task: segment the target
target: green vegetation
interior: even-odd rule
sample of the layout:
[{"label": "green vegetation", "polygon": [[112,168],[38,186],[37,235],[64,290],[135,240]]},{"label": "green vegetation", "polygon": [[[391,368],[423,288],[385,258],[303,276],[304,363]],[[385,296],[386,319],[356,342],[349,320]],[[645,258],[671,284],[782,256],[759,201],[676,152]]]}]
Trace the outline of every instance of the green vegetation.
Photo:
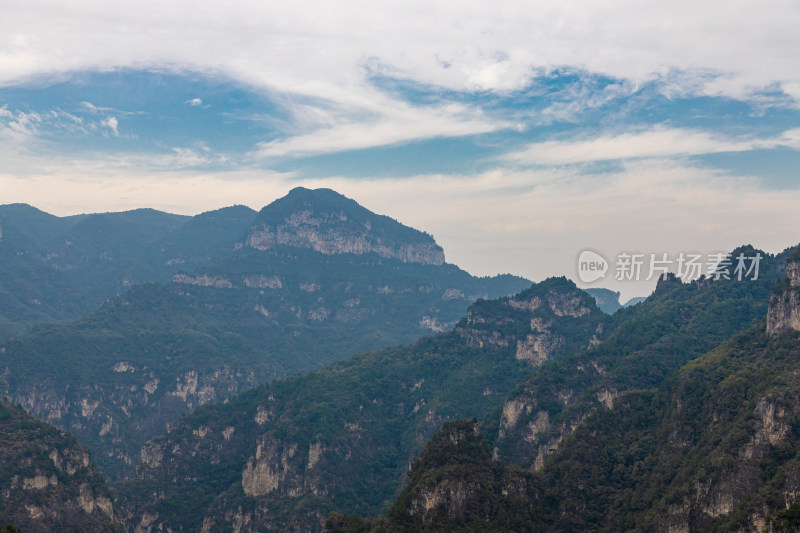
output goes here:
[{"label": "green vegetation", "polygon": [[531,512],[538,497],[531,474],[516,467],[509,467],[492,460],[489,448],[478,432],[477,419],[448,422],[430,440],[418,459],[414,461],[409,472],[408,484],[384,518],[370,521],[334,512],[327,520],[325,530],[330,533],[391,532],[501,532],[534,531],[535,517]]},{"label": "green vegetation", "polygon": [[[530,410],[523,411],[514,425],[503,423],[499,412],[485,422],[485,430],[492,443],[496,445],[501,459],[525,467],[533,466],[542,454],[546,455],[588,415],[625,391],[657,387],[674,372],[690,361],[717,346],[738,332],[759,322],[766,314],[771,288],[778,279],[777,265],[784,260],[785,255],[775,258],[761,252],[765,257],[761,266],[761,275],[757,281],[714,281],[704,280],[685,284],[674,278],[659,282],[657,289],[646,301],[634,307],[622,309],[613,315],[605,341],[593,349],[549,363],[523,383],[507,400],[530,406]],[[548,422],[533,435],[527,429],[530,423],[543,419],[544,413]],[[751,256],[756,251],[747,247],[734,250],[734,255],[741,251]]]},{"label": "green vegetation", "polygon": [[[324,255],[310,250],[282,247],[264,251],[242,249],[227,260],[194,275],[221,277],[231,281],[231,289],[184,284],[143,284],[112,300],[97,311],[73,323],[40,327],[27,335],[1,344],[0,365],[9,372],[0,379],[9,395],[31,408],[34,413],[75,433],[95,454],[103,471],[114,479],[131,472],[140,447],[190,408],[214,400],[221,401],[238,392],[279,377],[310,371],[354,353],[411,342],[432,330],[428,327],[451,327],[465,311],[471,298],[488,295],[494,297],[521,289],[529,283],[515,277],[475,278],[451,265],[440,266],[405,263],[372,255]],[[278,280],[273,286],[247,286],[247,279]],[[444,299],[448,291],[459,290],[460,297]],[[97,405],[88,411],[85,405]]]},{"label": "green vegetation", "polygon": [[302,214],[323,215],[323,224],[313,224],[321,234],[333,229],[342,236],[365,236],[372,243],[392,247],[410,244],[435,244],[433,237],[428,234],[406,226],[387,216],[377,215],[350,199],[330,189],[321,188],[312,190],[297,186],[285,196],[263,208],[253,222],[253,227],[263,227],[275,229],[279,226],[286,224],[287,219],[293,216],[299,218],[298,223],[302,223]]},{"label": "green vegetation", "polygon": [[[657,387],[622,392],[610,408],[593,410],[564,440],[527,483],[528,496],[518,507],[517,519],[529,519],[519,531],[796,531],[800,525],[800,454],[800,332],[789,331],[775,338],[767,337],[763,319],[756,326],[737,334],[714,349],[686,363]],[[462,481],[480,475],[483,469],[437,435],[415,463],[412,480],[384,519],[372,522],[334,512],[327,523],[331,531],[428,531],[465,530],[461,507],[456,498],[443,498],[442,477],[419,486],[431,470],[421,470],[418,464],[463,464],[465,471],[450,478]],[[414,506],[413,493],[426,503],[439,501],[443,508],[436,522],[424,522],[420,505]],[[484,478],[480,489],[470,496],[478,502],[490,502],[509,491],[500,491]],[[495,518],[488,522],[487,530],[504,523]]]},{"label": "green vegetation", "polygon": [[[529,335],[534,317],[565,337],[562,347],[551,355],[555,359],[582,345],[585,349],[598,325],[608,318],[594,306],[592,299],[563,278],[547,280],[510,299],[477,302],[453,331],[422,339],[414,345],[358,355],[310,374],[279,380],[244,393],[223,404],[204,406],[183,418],[168,434],[149,442],[143,453],[148,459],[139,464],[138,480],[117,483],[123,507],[133,514],[157,513],[163,527],[196,529],[204,520],[221,529],[237,517],[238,509],[260,528],[284,531],[289,525],[317,530],[332,509],[372,517],[384,511],[394,497],[412,459],[444,420],[488,415],[524,376],[532,371],[528,362],[516,358],[517,341]],[[563,300],[589,306],[580,316],[557,315],[547,302]],[[543,304],[533,310],[521,304],[539,299]],[[494,339],[480,347],[473,342],[478,338]],[[160,499],[154,503],[153,491],[159,491]]]},{"label": "green vegetation", "polygon": [[[27,414],[19,407],[4,401],[0,401],[0,509],[0,523],[12,522],[26,531],[121,531],[122,527],[114,513],[109,490],[90,462],[87,450],[78,444],[75,438]],[[9,525],[4,531],[20,531]]]},{"label": "green vegetation", "polygon": [[37,324],[73,319],[95,308],[108,298],[126,290],[132,283],[168,280],[176,267],[168,265],[158,241],[183,226],[190,218],[146,209],[117,213],[56,217],[22,204],[0,206],[0,226],[2,233],[0,248],[3,269],[0,273],[0,320],[0,339],[20,334]]},{"label": "green vegetation", "polygon": [[[333,191],[297,189],[257,213],[241,205],[187,218],[149,210],[59,218],[23,205],[0,206],[0,366],[1,391],[37,415],[73,432],[91,450],[114,485],[128,529],[226,530],[240,524],[263,531],[320,530],[326,519],[329,531],[507,531],[796,530],[800,521],[800,424],[799,333],[766,337],[763,320],[772,291],[784,291],[783,269],[800,251],[793,249],[774,257],[764,253],[758,281],[665,279],[644,303],[620,310],[616,293],[595,290],[592,297],[561,277],[533,285],[512,275],[478,279],[447,263],[432,237],[375,214]],[[0,519],[27,530],[119,528],[109,492],[76,439],[29,416],[18,407],[0,401]],[[33,524],[31,507],[53,521]],[[751,256],[758,251],[749,246],[733,251]]]},{"label": "green vegetation", "polygon": [[[223,401],[241,391],[276,378],[314,370],[355,353],[413,342],[427,333],[449,329],[461,318],[473,300],[513,294],[529,286],[529,281],[511,275],[477,279],[455,266],[405,262],[371,253],[324,254],[304,247],[277,245],[263,251],[244,246],[254,220],[302,220],[311,208],[319,216],[332,216],[329,226],[341,234],[354,223],[385,245],[404,246],[419,242],[434,243],[431,237],[374,214],[333,191],[296,190],[257,213],[245,207],[232,207],[187,218],[146,210],[59,219],[24,206],[0,207],[0,214],[15,223],[7,224],[0,252],[15,239],[35,251],[19,254],[7,248],[12,274],[29,280],[31,295],[18,295],[27,285],[9,278],[18,298],[6,298],[7,308],[18,314],[7,319],[8,329],[15,333],[40,320],[65,319],[93,301],[124,291],[95,311],[76,321],[39,327],[15,339],[0,342],[1,389],[37,415],[74,433],[94,452],[104,473],[114,479],[132,474],[140,447],[188,410],[210,401]],[[33,314],[22,324],[29,306],[12,304],[41,294],[59,298],[49,307],[54,313]],[[140,283],[146,279],[169,280],[175,275],[175,283]],[[59,286],[51,273],[65,275]],[[38,232],[53,232],[45,239]],[[0,303],[5,300],[0,282]]]},{"label": "green vegetation", "polygon": [[787,526],[795,516],[786,510],[783,495],[794,492],[800,471],[796,456],[800,438],[796,401],[800,398],[800,380],[796,379],[800,339],[795,332],[774,341],[767,341],[762,325],[739,335],[712,352],[685,366],[656,391],[635,392],[622,396],[613,409],[596,412],[558,449],[541,473],[546,503],[539,511],[544,527],[590,531],[651,530],[656,524],[700,530],[732,531],[770,515]]}]

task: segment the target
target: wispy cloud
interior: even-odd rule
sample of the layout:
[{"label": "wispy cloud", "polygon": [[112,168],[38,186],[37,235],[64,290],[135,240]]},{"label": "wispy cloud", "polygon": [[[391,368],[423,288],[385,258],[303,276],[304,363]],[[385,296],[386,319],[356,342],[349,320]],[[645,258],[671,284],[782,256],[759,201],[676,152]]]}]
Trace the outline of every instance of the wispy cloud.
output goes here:
[{"label": "wispy cloud", "polygon": [[261,143],[254,155],[260,157],[301,156],[355,150],[403,143],[440,137],[454,137],[480,134],[510,128],[513,124],[503,121],[496,121],[482,115],[474,109],[468,109],[459,105],[451,105],[440,108],[416,108],[403,104],[399,109],[383,110],[383,114],[370,120],[353,121],[316,129],[308,133],[266,143]]},{"label": "wispy cloud", "polygon": [[144,111],[129,111],[106,106],[97,106],[87,101],[83,101],[79,104],[81,109],[90,113],[99,115],[111,113],[116,115],[127,116],[144,114]]},{"label": "wispy cloud", "polygon": [[38,113],[32,112],[28,113],[20,111],[15,112],[8,110],[7,105],[0,108],[0,140],[18,145],[23,143],[27,143],[33,140],[39,132],[39,125],[43,122],[43,117]]},{"label": "wispy cloud", "polygon": [[779,136],[764,139],[752,138],[731,138],[718,134],[695,130],[656,127],[649,130],[606,135],[589,139],[579,139],[533,143],[523,150],[504,155],[501,159],[507,162],[525,165],[555,165],[638,158],[656,158],[697,155],[726,152],[737,152],[760,149],[769,149],[782,146],[800,150],[800,129],[788,130]]},{"label": "wispy cloud", "polygon": [[99,113],[103,113],[111,111],[116,111],[109,107],[99,107],[87,101],[83,101],[79,103],[82,108],[92,113],[98,114]]},{"label": "wispy cloud", "polygon": [[105,127],[109,129],[113,134],[113,135],[118,137],[119,135],[118,127],[119,123],[117,117],[110,116],[100,121],[100,125]]}]

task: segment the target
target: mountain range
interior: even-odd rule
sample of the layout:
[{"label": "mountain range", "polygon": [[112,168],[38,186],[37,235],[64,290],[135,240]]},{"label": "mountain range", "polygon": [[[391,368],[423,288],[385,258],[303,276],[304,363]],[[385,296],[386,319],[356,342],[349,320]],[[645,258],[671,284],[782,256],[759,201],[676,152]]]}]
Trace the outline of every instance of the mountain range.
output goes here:
[{"label": "mountain range", "polygon": [[[800,460],[797,453],[800,446],[800,382],[797,378],[800,352],[800,254],[794,253],[778,268],[786,274],[773,289],[764,318],[681,367],[658,386],[625,391],[606,408],[597,409],[587,416],[532,475],[518,473],[510,481],[497,485],[485,472],[505,472],[505,464],[489,461],[485,445],[481,455],[472,450],[464,472],[446,468],[450,463],[463,464],[464,444],[435,437],[418,460],[437,476],[418,476],[419,465],[412,469],[409,484],[384,518],[375,522],[335,513],[328,520],[328,531],[450,530],[467,532],[475,522],[488,531],[513,521],[532,531],[730,531],[751,532],[800,530]],[[505,511],[510,493],[519,501],[510,517]],[[445,424],[442,433],[452,433],[455,426]],[[495,515],[477,514],[488,507]]]},{"label": "mountain range", "polygon": [[669,275],[644,302],[620,307],[617,292],[580,289],[564,277],[533,283],[510,275],[478,279],[448,263],[433,237],[373,213],[333,191],[297,189],[258,212],[237,206],[188,218],[149,211],[57,218],[25,206],[0,206],[0,252],[11,266],[0,280],[0,297],[20,312],[1,311],[6,336],[0,343],[0,382],[9,401],[0,402],[3,519],[27,530],[228,531],[797,531],[800,527],[800,422],[800,248],[773,255],[746,245],[730,253],[763,256],[759,277],[738,281],[732,269],[688,283]]},{"label": "mountain range", "polygon": [[[139,450],[146,440],[163,432],[186,411],[203,403],[226,400],[241,391],[286,375],[310,371],[354,353],[412,342],[426,333],[451,328],[473,300],[515,293],[531,283],[510,275],[479,279],[444,261],[443,253],[432,237],[375,214],[333,191],[297,189],[257,213],[236,206],[188,219],[147,210],[124,213],[59,219],[28,208],[0,209],[6,229],[0,247],[73,287],[74,299],[52,300],[47,317],[68,316],[72,308],[58,305],[67,301],[76,308],[110,295],[100,307],[75,320],[37,326],[26,334],[0,341],[0,384],[6,394],[33,414],[75,434],[89,447],[105,475],[116,479],[133,473]],[[36,289],[43,294],[61,293],[47,278]],[[264,235],[271,230],[280,238],[266,247]],[[25,271],[8,271],[9,279],[26,276]],[[33,221],[22,231],[16,229],[26,217]]]}]

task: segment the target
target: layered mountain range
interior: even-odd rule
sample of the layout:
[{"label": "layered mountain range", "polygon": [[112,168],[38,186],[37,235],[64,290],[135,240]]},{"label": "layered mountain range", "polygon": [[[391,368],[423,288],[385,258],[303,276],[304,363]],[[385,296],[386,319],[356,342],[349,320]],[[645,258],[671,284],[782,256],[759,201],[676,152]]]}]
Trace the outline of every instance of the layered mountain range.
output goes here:
[{"label": "layered mountain range", "polygon": [[[32,316],[33,321],[66,316],[76,309],[102,296],[112,296],[100,308],[70,322],[42,325],[22,336],[0,342],[0,382],[5,393],[35,415],[77,435],[90,448],[105,474],[113,479],[133,473],[139,450],[146,440],[165,431],[183,413],[204,403],[227,400],[237,393],[270,380],[315,369],[358,352],[412,342],[424,334],[451,328],[475,299],[515,293],[530,283],[513,275],[479,279],[440,260],[418,262],[421,253],[407,254],[418,245],[442,253],[432,237],[369,211],[333,191],[296,189],[257,213],[239,206],[188,218],[146,210],[60,219],[20,206],[0,210],[5,230],[1,248],[47,275],[35,286],[36,294],[60,293],[61,299],[53,298],[47,314]],[[279,223],[282,242],[262,250],[246,244],[265,227]],[[383,255],[367,247],[338,246],[345,235],[378,245]],[[42,301],[20,297],[16,300],[29,308]],[[28,275],[12,269],[7,272],[11,280]],[[72,289],[71,293],[49,282],[52,278]],[[391,248],[399,257],[385,257]]]},{"label": "layered mountain range", "polygon": [[[188,218],[150,211],[58,218],[21,206],[0,206],[0,253],[10,267],[0,279],[1,320],[7,336],[0,344],[0,374],[5,395],[18,404],[0,403],[3,428],[0,519],[27,530],[236,531],[794,531],[800,527],[800,468],[798,464],[800,396],[800,253],[795,248],[774,256],[746,245],[731,254],[763,255],[759,277],[739,281],[732,271],[686,284],[668,276],[644,302],[623,309],[611,291],[583,292],[564,277],[533,284],[517,277],[476,278],[448,263],[432,237],[375,214],[332,191],[296,189],[258,213],[238,206]],[[60,428],[35,419],[21,408]]]},{"label": "layered mountain range", "polygon": [[265,250],[281,246],[313,250],[325,254],[371,254],[405,263],[444,265],[444,253],[431,236],[403,225],[391,218],[373,213],[353,201],[329,189],[310,190],[298,187],[258,212],[243,206],[235,206],[188,217],[144,209],[123,212],[56,217],[28,205],[16,204],[0,206],[0,256],[7,267],[0,274],[0,338],[19,334],[36,324],[77,317],[95,308],[107,299],[126,292],[129,287],[147,282],[167,282],[178,272],[190,273],[201,266],[214,264],[242,248]]},{"label": "layered mountain range", "polygon": [[453,330],[423,339],[412,345],[358,355],[313,373],[268,383],[224,403],[205,406],[184,417],[169,433],[146,444],[138,460],[137,480],[121,482],[116,488],[124,497],[121,507],[132,528],[146,526],[139,521],[144,511],[153,530],[180,529],[226,530],[247,523],[247,530],[299,531],[320,530],[328,512],[338,509],[375,515],[393,498],[414,456],[445,420],[469,416],[488,417],[525,376],[542,364],[598,343],[609,318],[596,307],[593,299],[568,280],[551,278],[512,297],[477,301]]},{"label": "layered mountain range", "polygon": [[[514,458],[532,466],[533,472],[499,462],[497,446],[490,461],[487,445],[480,441],[476,422],[448,423],[428,444],[409,472],[409,483],[383,518],[370,520],[334,512],[327,521],[328,532],[401,531],[651,531],[655,532],[724,531],[756,532],[797,531],[800,527],[800,464],[797,451],[800,446],[800,327],[793,318],[800,309],[797,303],[799,264],[796,254],[785,254],[776,261],[776,270],[786,274],[760,302],[764,317],[714,348],[682,364],[655,387],[644,386],[651,377],[641,376],[634,363],[622,372],[637,385],[618,392],[610,401],[597,394],[598,406],[582,405],[582,419],[555,441],[549,440],[548,411],[539,411],[522,431],[529,442],[528,450],[518,449]],[[511,408],[529,414],[534,410],[518,407],[519,395],[513,395],[504,407],[499,441],[508,426]],[[555,367],[573,364],[569,356],[551,364]],[[597,348],[614,345],[613,334]],[[534,380],[528,380],[522,395],[528,393]],[[549,446],[543,459],[542,442]]]}]

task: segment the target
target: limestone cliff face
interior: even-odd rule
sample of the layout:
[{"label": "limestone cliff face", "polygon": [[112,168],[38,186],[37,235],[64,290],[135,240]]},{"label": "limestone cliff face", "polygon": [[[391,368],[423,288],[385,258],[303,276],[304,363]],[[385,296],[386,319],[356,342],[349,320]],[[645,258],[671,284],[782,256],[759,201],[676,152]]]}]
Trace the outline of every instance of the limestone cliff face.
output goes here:
[{"label": "limestone cliff face", "polygon": [[261,251],[280,245],[309,248],[327,255],[344,253],[363,254],[373,252],[383,257],[395,259],[405,262],[441,265],[445,259],[443,251],[430,236],[407,227],[391,219],[372,213],[351,200],[329,190],[324,189],[312,190],[296,188],[285,197],[264,208],[252,226],[246,244]]},{"label": "limestone cliff face", "polygon": [[[297,523],[275,511],[275,507],[303,500],[308,503],[326,495],[332,482],[323,474],[330,456],[337,461],[348,461],[354,452],[347,446],[330,449],[321,441],[315,440],[305,443],[292,438],[280,438],[268,432],[256,436],[254,444],[246,431],[238,431],[232,425],[221,429],[212,424],[194,429],[189,440],[171,444],[162,438],[153,440],[142,449],[138,466],[138,477],[145,480],[164,479],[165,475],[178,479],[182,476],[180,464],[184,457],[202,457],[204,464],[218,465],[225,462],[232,471],[239,471],[238,484],[252,505],[243,510],[240,505],[229,502],[226,496],[221,496],[216,507],[205,510],[201,531],[229,530],[243,532],[296,530],[294,531],[318,531],[325,516],[318,511],[310,508]],[[129,529],[143,532],[169,531],[168,518],[156,512],[139,510],[128,506],[122,506]],[[260,427],[273,417],[273,407],[259,407],[252,421]],[[252,450],[243,466],[227,463],[233,450]]]},{"label": "limestone cliff face", "polygon": [[[772,398],[762,398],[753,410],[755,431],[744,446],[740,448],[735,466],[717,472],[703,479],[697,479],[683,499],[665,506],[657,515],[653,523],[653,531],[664,532],[697,530],[699,525],[708,524],[732,512],[753,493],[757,491],[762,483],[761,474],[758,463],[769,455],[787,437],[788,429],[787,421],[797,413],[790,413],[786,406],[777,402]],[[762,531],[761,527],[744,528],[743,530]]]},{"label": "limestone cliff face", "polygon": [[173,276],[173,282],[179,284],[186,284],[198,286],[220,288],[232,288],[233,284],[228,280],[220,277],[216,277],[205,275],[189,275],[185,273],[178,273]]},{"label": "limestone cliff face", "polygon": [[[685,332],[698,338],[691,346],[692,357],[697,357],[717,346],[719,342],[737,330],[730,325],[744,329],[760,321],[764,315],[772,286],[778,275],[773,265],[764,264],[760,280],[729,284],[703,281],[685,285],[674,276],[660,282],[649,302],[628,311],[630,318],[616,331],[599,322],[586,351],[572,350],[548,372],[534,373],[505,401],[494,451],[496,458],[535,470],[541,469],[545,462],[580,425],[594,412],[613,408],[618,399],[632,389],[651,387],[656,380],[651,372],[669,358],[670,363],[658,371],[662,380],[679,365],[672,355],[680,352],[682,358],[689,358],[682,339]],[[535,307],[534,317],[544,309],[553,312],[545,322],[532,321],[529,334],[517,339],[517,356],[538,364],[562,352],[557,336],[562,330],[558,322],[580,321],[590,316],[587,305],[569,291],[541,294],[539,300],[529,300],[528,307]],[[750,257],[756,252],[743,252]]]},{"label": "limestone cliff face", "polygon": [[419,458],[413,462],[410,473],[409,483],[385,517],[376,521],[341,520],[341,515],[333,514],[326,524],[326,531],[334,533],[349,531],[476,531],[498,532],[534,530],[532,509],[539,499],[530,474],[519,469],[492,462],[488,447],[483,441],[475,421],[460,420],[446,423],[441,430],[429,441]]},{"label": "limestone cliff face", "polygon": [[257,446],[255,454],[249,460],[242,474],[242,486],[245,494],[251,497],[261,497],[278,490],[292,496],[297,496],[303,493],[302,479],[299,472],[295,469],[292,461],[297,453],[297,444],[290,444],[284,447],[281,442],[270,435],[264,435]]},{"label": "limestone cliff face", "polygon": [[[28,383],[14,391],[14,399],[36,416],[82,436],[99,440],[109,457],[114,459],[131,472],[138,458],[147,461],[136,455],[137,444],[164,431],[171,420],[170,413],[179,413],[210,402],[224,400],[243,389],[255,385],[253,376],[225,368],[202,373],[192,369],[170,379],[147,368],[140,368],[127,361],[117,361],[107,366],[112,384],[101,390],[90,385],[70,387],[51,379],[36,383]],[[116,477],[121,473],[115,470],[106,474]]]},{"label": "limestone cliff face", "polygon": [[263,251],[278,245],[286,245],[304,248],[309,248],[327,255],[347,253],[362,254],[374,252],[383,257],[397,259],[404,262],[440,265],[444,263],[444,252],[435,242],[410,244],[406,243],[395,243],[387,239],[372,235],[368,224],[364,225],[356,230],[342,228],[337,222],[348,222],[347,216],[344,212],[334,213],[313,213],[309,211],[303,211],[286,218],[283,223],[273,226],[261,225],[254,227],[247,239],[247,245]]},{"label": "limestone cliff face", "polygon": [[790,262],[786,269],[786,286],[780,291],[772,295],[768,312],[766,330],[768,335],[775,336],[789,330],[800,331],[800,262]]},{"label": "limestone cliff face", "polygon": [[565,342],[564,337],[558,334],[554,333],[549,329],[553,322],[546,322],[540,318],[533,318],[531,321],[531,332],[522,340],[517,340],[517,350],[515,355],[517,359],[528,361],[533,366],[540,366],[549,359]]},{"label": "limestone cliff face", "polygon": [[[393,511],[405,514],[427,526],[445,521],[458,520],[473,512],[475,504],[482,498],[486,497],[492,483],[497,482],[504,487],[500,490],[506,495],[510,493],[517,497],[526,493],[524,477],[504,476],[494,480],[484,469],[490,462],[488,450],[482,440],[477,423],[473,421],[461,421],[447,424],[433,437],[420,457],[414,462],[408,487]],[[456,463],[464,469],[450,470]]]},{"label": "limestone cliff face", "polygon": [[60,530],[93,531],[122,531],[122,525],[116,514],[108,489],[97,474],[86,449],[78,445],[72,437],[28,415],[18,407],[0,401],[0,516],[4,522],[11,522],[25,531],[40,532]]},{"label": "limestone cliff face", "polygon": [[[526,361],[532,366],[538,366],[562,353],[572,350],[582,350],[599,341],[598,335],[602,335],[604,315],[593,305],[592,299],[569,282],[554,278],[512,297],[502,300],[502,305],[477,303],[469,311],[466,319],[456,326],[456,332],[465,340],[467,345],[474,348],[502,349],[513,348],[517,359]],[[568,340],[563,332],[577,333],[578,344],[575,338]]]}]

